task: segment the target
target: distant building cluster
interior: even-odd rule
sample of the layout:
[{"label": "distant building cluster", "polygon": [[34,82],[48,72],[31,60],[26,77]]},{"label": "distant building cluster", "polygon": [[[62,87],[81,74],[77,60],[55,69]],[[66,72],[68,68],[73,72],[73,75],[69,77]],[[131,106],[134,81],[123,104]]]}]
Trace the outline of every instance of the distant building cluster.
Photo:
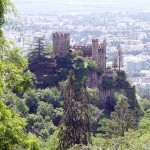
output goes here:
[{"label": "distant building cluster", "polygon": [[[20,27],[21,33],[13,30],[6,26],[4,29],[6,38],[15,41],[17,45],[23,48],[21,55],[25,55],[29,52],[35,48],[35,37],[43,37],[47,45],[53,44],[55,50],[55,54],[60,56],[66,54],[68,49],[75,50],[81,50],[85,56],[93,58],[103,69],[107,68],[105,63],[106,59],[103,57],[107,57],[107,65],[108,67],[112,66],[113,62],[113,55],[115,54],[118,43],[121,45],[124,55],[124,69],[130,76],[131,72],[136,72],[140,73],[141,71],[150,70],[150,22],[149,24],[150,16],[148,11],[131,12],[121,11],[115,11],[102,12],[94,13],[86,12],[83,14],[80,13],[64,15],[66,14],[59,15],[55,14],[41,15],[22,15],[18,21],[17,19],[17,25]],[[101,42],[105,37],[107,41],[107,52],[104,56],[103,54],[105,47],[106,41]],[[68,35],[67,33],[66,35],[58,33],[60,31],[71,33]],[[95,37],[99,39],[97,43]],[[52,33],[55,32],[55,35]]]},{"label": "distant building cluster", "polygon": [[150,76],[148,77],[137,77],[131,78],[131,79],[133,83],[133,85],[135,85],[137,87],[146,88],[150,88]]},{"label": "distant building cluster", "polygon": [[140,72],[142,70],[147,70],[147,61],[142,59],[136,59],[134,60],[128,60],[127,63],[126,67],[126,71],[131,72]]}]

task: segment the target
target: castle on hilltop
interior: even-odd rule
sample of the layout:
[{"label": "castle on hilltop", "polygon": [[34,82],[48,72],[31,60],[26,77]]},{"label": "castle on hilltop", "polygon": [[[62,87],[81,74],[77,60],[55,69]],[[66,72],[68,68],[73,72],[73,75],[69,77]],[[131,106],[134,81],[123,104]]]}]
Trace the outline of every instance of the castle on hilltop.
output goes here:
[{"label": "castle on hilltop", "polygon": [[83,55],[83,56],[88,57],[94,60],[98,65],[99,69],[95,70],[97,69],[91,71],[88,77],[88,87],[93,88],[97,88],[99,92],[99,97],[101,101],[102,107],[104,103],[105,105],[105,101],[109,98],[113,96],[116,90],[120,90],[123,95],[126,95],[126,90],[134,90],[126,80],[126,75],[124,71],[121,71],[114,68],[106,68],[106,41],[104,40],[100,43],[98,39],[93,39],[91,40],[91,44],[87,45],[73,45],[73,47],[70,43],[70,34],[68,33],[55,33],[51,36],[53,36],[53,46],[54,56],[56,56],[57,57],[53,57],[50,55],[41,55],[40,59],[39,60],[39,55],[31,54],[29,66],[31,72],[35,74],[36,78],[36,83],[35,87],[38,88],[44,88],[54,86],[60,82],[60,79],[62,79],[64,74],[63,73],[64,70],[60,70],[57,66],[57,62],[62,63],[61,61],[59,62],[59,57],[64,56],[71,51],[75,51],[78,50],[82,51]]},{"label": "castle on hilltop", "polygon": [[85,45],[71,46],[70,43],[70,34],[68,33],[62,34],[64,33],[54,33],[53,36],[53,48],[55,56],[63,56],[67,54],[70,50],[81,50],[83,53],[85,57],[89,57],[96,61],[100,69],[101,68],[104,72],[106,69],[106,42],[105,40],[101,43],[100,44],[98,39],[92,39],[92,43],[89,45]]}]

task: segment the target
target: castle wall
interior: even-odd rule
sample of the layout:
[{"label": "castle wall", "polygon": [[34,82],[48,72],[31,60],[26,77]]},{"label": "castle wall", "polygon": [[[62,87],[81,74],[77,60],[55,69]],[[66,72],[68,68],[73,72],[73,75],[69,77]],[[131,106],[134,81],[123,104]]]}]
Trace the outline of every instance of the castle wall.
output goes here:
[{"label": "castle wall", "polygon": [[81,50],[82,51],[84,56],[87,57],[92,57],[92,45],[88,45],[82,46],[84,45],[79,46],[78,44],[77,46],[75,45],[70,47],[72,48],[70,49],[77,50]]},{"label": "castle wall", "polygon": [[93,38],[92,43],[91,45],[81,46],[77,45],[79,46],[71,46],[71,49],[76,50],[81,50],[83,53],[85,57],[90,57],[94,60],[95,60],[99,67],[104,71],[105,71],[106,67],[106,42],[104,41],[100,44],[98,43],[98,39],[94,39]]},{"label": "castle wall", "polygon": [[98,87],[98,77],[96,72],[94,72],[90,74],[88,80],[88,87],[93,88]]}]

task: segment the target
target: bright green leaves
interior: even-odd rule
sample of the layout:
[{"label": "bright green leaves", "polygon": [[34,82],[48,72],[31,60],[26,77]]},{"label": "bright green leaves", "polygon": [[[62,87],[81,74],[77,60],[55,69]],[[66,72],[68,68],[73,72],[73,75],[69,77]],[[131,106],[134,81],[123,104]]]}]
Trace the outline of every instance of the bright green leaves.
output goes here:
[{"label": "bright green leaves", "polygon": [[11,149],[11,146],[17,144],[18,144],[22,145],[24,140],[24,138],[26,135],[24,133],[25,120],[19,117],[15,112],[11,112],[1,101],[0,104],[0,135],[1,139],[0,146],[2,150],[4,149],[7,150]]},{"label": "bright green leaves", "polygon": [[2,28],[5,23],[6,25],[9,20],[7,19],[6,18],[6,14],[11,13],[16,14],[16,11],[11,1],[9,0],[1,0],[0,3],[0,39],[3,35],[3,33]]},{"label": "bright green leaves", "polygon": [[28,70],[27,72],[28,67],[27,60],[19,55],[20,49],[19,49],[11,42],[7,41],[3,39],[1,39],[0,42],[0,76],[1,78],[0,83],[1,87],[1,91],[5,88],[9,88],[13,90],[14,92],[18,93],[22,93],[29,89],[32,85],[33,76],[32,75]]},{"label": "bright green leaves", "polygon": [[[15,14],[15,10],[10,0],[0,0],[0,96],[3,101],[2,103],[0,100],[0,149],[3,150],[11,150],[15,149],[28,150],[39,150],[39,147],[37,138],[31,135],[28,136],[25,131],[25,126],[26,124],[25,119],[21,118],[17,113],[21,112],[20,116],[25,116],[27,112],[24,103],[16,96],[12,94],[14,93],[9,92],[8,91],[7,96],[3,93],[6,89],[17,93],[18,94],[22,94],[31,87],[32,83],[32,77],[31,73],[27,71],[27,61],[19,55],[19,50],[13,43],[8,41],[4,39],[2,28],[5,24],[9,24],[10,23],[10,19],[8,18],[6,19],[8,13],[12,13]],[[12,108],[10,110],[3,102],[7,103],[7,105]]]},{"label": "bright green leaves", "polygon": [[25,132],[25,126],[26,124],[25,119],[22,118],[18,116],[19,115],[15,112],[10,110],[4,103],[0,102],[0,149],[3,150],[21,149],[24,150],[24,149],[29,150],[39,150],[39,142],[36,137],[31,134],[27,135]]},{"label": "bright green leaves", "polygon": [[[1,0],[0,3],[0,80],[0,94],[1,94],[4,88],[9,88],[18,93],[22,93],[29,88],[27,88],[27,83],[30,87],[32,80],[31,82],[31,73],[29,76],[29,73],[26,73],[27,67],[27,61],[19,55],[19,49],[11,42],[4,39],[3,34],[2,28],[4,25],[5,24],[9,22],[9,19],[5,17],[8,13],[12,13],[15,14],[16,12],[16,11],[11,1],[9,0]],[[24,83],[26,87],[23,87],[22,83]],[[25,77],[27,76],[28,78]]]}]

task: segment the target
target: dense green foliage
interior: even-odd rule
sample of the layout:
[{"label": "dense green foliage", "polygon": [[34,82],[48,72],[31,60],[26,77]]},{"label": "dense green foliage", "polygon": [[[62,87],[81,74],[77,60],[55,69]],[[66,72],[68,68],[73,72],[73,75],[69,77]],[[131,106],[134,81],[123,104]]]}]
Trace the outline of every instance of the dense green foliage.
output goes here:
[{"label": "dense green foliage", "polygon": [[[32,84],[32,77],[31,73],[27,71],[28,66],[27,65],[27,61],[19,55],[19,49],[15,47],[13,43],[6,41],[3,36],[2,28],[4,24],[5,24],[7,20],[5,20],[5,15],[13,10],[14,10],[12,3],[8,0],[1,0],[0,3],[0,79],[0,133],[0,149],[2,150],[23,149],[34,150],[38,150],[39,148],[38,139],[33,135],[28,135],[25,131],[25,127],[26,123],[24,119],[19,116],[21,116],[25,117],[25,116],[27,112],[26,107],[24,104],[14,93],[17,93],[18,95],[22,94],[29,89]],[[9,91],[13,91],[13,94],[12,92]]]},{"label": "dense green foliage", "polygon": [[6,21],[5,16],[6,14],[14,12],[14,8],[13,5],[10,0],[1,0],[0,3],[0,37],[4,36],[3,35],[3,33],[2,28],[4,24],[5,24],[7,20]]},{"label": "dense green foliage", "polygon": [[1,76],[0,74],[2,81],[1,79],[0,84],[2,88],[1,90],[3,90],[5,88],[13,89],[13,93],[14,92],[18,94],[21,94],[28,90],[33,84],[32,85],[33,81],[32,82],[33,77],[31,73],[28,70],[27,60],[19,55],[19,51],[20,51],[15,45],[10,42],[6,41],[5,39],[1,39],[0,41],[1,49],[0,55],[1,61],[0,60],[1,72]]},{"label": "dense green foliage", "polygon": [[116,94],[117,103],[116,103],[114,112],[111,113],[111,118],[109,119],[104,119],[103,122],[103,129],[107,135],[107,136],[111,137],[124,136],[125,132],[129,131],[129,129],[133,129],[134,130],[138,128],[138,119],[134,111],[129,108],[129,104],[128,103],[127,98],[121,95]]},{"label": "dense green foliage", "polygon": [[[88,77],[89,73],[95,71],[100,72],[96,63],[94,60],[84,57],[80,53],[76,52],[72,53],[68,53],[66,56],[56,57],[55,58],[51,56],[50,58],[47,58],[47,55],[42,55],[40,60],[39,61],[38,53],[34,51],[35,52],[30,53],[29,56],[29,67],[31,71],[32,69],[36,77],[37,82],[42,81],[43,83],[43,88],[47,87],[51,87],[58,86],[59,84],[59,82],[66,80],[70,70],[73,70],[75,74],[76,79],[80,82],[81,81],[83,76]],[[41,70],[42,74],[39,74],[39,70]],[[48,71],[50,73],[44,73]]]},{"label": "dense green foliage", "polygon": [[1,150],[10,150],[19,148],[24,149],[34,150],[38,150],[39,148],[38,140],[32,135],[27,135],[24,128],[26,124],[24,119],[20,117],[19,117],[17,113],[8,109],[6,105],[1,102],[0,103],[0,137],[1,141],[0,142],[0,146]]}]

